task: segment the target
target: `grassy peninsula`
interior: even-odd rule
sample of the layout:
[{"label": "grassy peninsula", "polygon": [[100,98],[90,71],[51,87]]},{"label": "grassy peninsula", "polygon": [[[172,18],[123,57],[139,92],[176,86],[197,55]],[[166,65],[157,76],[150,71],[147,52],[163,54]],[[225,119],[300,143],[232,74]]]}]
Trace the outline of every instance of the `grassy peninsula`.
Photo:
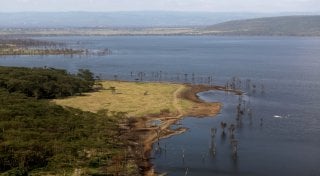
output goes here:
[{"label": "grassy peninsula", "polygon": [[[135,157],[138,165],[145,175],[153,175],[153,171],[149,161],[149,153],[154,142],[161,138],[163,138],[186,131],[185,127],[170,131],[169,127],[185,116],[190,115],[201,117],[202,116],[214,116],[219,113],[221,107],[221,103],[206,103],[198,99],[196,93],[203,91],[214,89],[221,89],[226,90],[222,87],[166,83],[148,83],[134,82],[112,81],[101,81],[100,86],[104,88],[97,92],[86,93],[81,96],[52,100],[57,104],[66,107],[78,108],[84,111],[97,112],[106,109],[110,112],[122,112],[128,115],[127,129],[130,131],[126,137],[134,151]],[[155,124],[156,120],[160,124]]]},{"label": "grassy peninsula", "polygon": [[168,113],[175,115],[177,114],[177,110],[175,106],[182,106],[184,110],[191,106],[191,102],[184,100],[179,100],[176,105],[173,102],[175,97],[173,96],[174,92],[186,88],[182,85],[165,83],[149,83],[131,82],[109,81],[102,81],[100,85],[104,88],[97,92],[87,93],[83,94],[84,96],[71,97],[63,99],[57,99],[53,101],[59,105],[66,106],[70,106],[74,108],[78,108],[84,110],[84,111],[97,112],[102,109],[107,109],[110,111],[121,111],[126,112],[128,116],[135,117],[140,117],[153,114]]},{"label": "grassy peninsula", "polygon": [[70,175],[74,174],[99,175],[122,175],[152,174],[152,167],[149,161],[149,153],[154,142],[161,138],[184,132],[186,129],[182,128],[172,131],[169,127],[186,115],[203,116],[213,116],[220,112],[221,103],[205,103],[197,98],[196,93],[212,89],[226,89],[223,87],[165,83],[132,82],[118,81],[97,81],[93,79],[94,75],[88,70],[81,70],[76,74],[71,74],[63,70],[48,68],[30,68],[0,67],[0,92],[1,96],[0,103],[0,173],[7,175]]},{"label": "grassy peninsula", "polygon": [[[192,90],[200,86],[194,86],[183,84],[168,83],[140,82],[109,81],[108,81],[102,81],[98,84],[103,88],[96,92],[83,93],[83,96],[76,96],[53,100],[56,104],[67,107],[77,108],[85,111],[89,111],[95,113],[107,108],[109,112],[125,112],[128,117],[144,117],[161,116],[174,117],[193,114],[196,110],[198,114],[205,113],[202,115],[210,115],[213,110],[211,106],[206,106],[199,100],[195,97],[191,98],[187,94],[193,95],[201,91],[192,92]],[[215,106],[220,104],[211,104]],[[210,87],[202,86],[210,89]],[[212,87],[211,89],[216,89]],[[210,103],[205,104],[209,105]]]}]

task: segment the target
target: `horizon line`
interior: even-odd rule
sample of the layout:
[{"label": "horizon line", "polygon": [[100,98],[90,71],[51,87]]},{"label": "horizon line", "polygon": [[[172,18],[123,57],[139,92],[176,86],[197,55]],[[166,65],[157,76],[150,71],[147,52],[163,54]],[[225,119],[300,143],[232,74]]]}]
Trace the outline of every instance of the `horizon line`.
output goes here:
[{"label": "horizon line", "polygon": [[307,11],[278,11],[280,12],[272,11],[265,12],[253,11],[203,11],[179,10],[130,10],[106,11],[98,11],[80,10],[60,11],[41,11],[43,10],[35,11],[34,10],[30,11],[26,10],[28,11],[4,11],[0,12],[1,13],[130,13],[153,12],[160,12],[166,13],[164,12],[187,13],[222,13],[239,14],[244,13],[263,14],[269,14],[296,13],[305,13],[309,14],[320,13],[320,11],[311,11],[313,12]]}]

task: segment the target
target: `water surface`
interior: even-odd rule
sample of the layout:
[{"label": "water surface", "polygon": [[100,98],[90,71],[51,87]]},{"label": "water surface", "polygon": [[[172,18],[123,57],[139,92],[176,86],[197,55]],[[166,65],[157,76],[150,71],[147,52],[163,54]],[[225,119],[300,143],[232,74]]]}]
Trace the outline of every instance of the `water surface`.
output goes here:
[{"label": "water surface", "polygon": [[[320,38],[314,37],[227,37],[201,36],[122,36],[120,37],[41,37],[37,39],[65,42],[70,46],[77,48],[101,49],[108,48],[112,50],[113,54],[108,56],[71,56],[12,56],[0,57],[0,65],[10,66],[49,67],[63,68],[73,72],[81,68],[88,68],[101,77],[111,79],[116,75],[118,79],[133,80],[137,78],[136,74],[140,72],[146,73],[145,80],[160,80],[153,75],[162,72],[161,80],[177,81],[184,82],[184,75],[187,74],[187,81],[191,82],[191,74],[195,75],[196,82],[205,84],[207,76],[212,76],[215,84],[224,84],[234,76],[238,76],[243,81],[249,79],[258,86],[256,92],[249,91],[245,98],[250,104],[253,114],[252,122],[245,114],[241,127],[237,128],[235,136],[239,143],[238,157],[235,162],[231,156],[231,150],[228,138],[224,139],[217,135],[215,139],[217,151],[215,158],[208,153],[210,143],[210,128],[217,128],[221,135],[220,121],[235,124],[236,108],[238,101],[238,96],[217,92],[205,92],[198,95],[206,101],[221,101],[224,105],[220,115],[214,118],[210,117],[201,119],[188,117],[182,121],[183,126],[188,127],[188,132],[161,141],[162,146],[166,145],[166,154],[153,154],[154,158],[153,162],[157,171],[162,172],[167,172],[171,175],[184,175],[187,167],[189,175],[282,175],[320,175],[320,170],[318,166],[320,162],[320,93]],[[181,152],[185,150],[185,162],[183,163],[181,157]],[[261,93],[262,84],[265,88],[265,93]],[[264,125],[260,126],[261,117]]]}]

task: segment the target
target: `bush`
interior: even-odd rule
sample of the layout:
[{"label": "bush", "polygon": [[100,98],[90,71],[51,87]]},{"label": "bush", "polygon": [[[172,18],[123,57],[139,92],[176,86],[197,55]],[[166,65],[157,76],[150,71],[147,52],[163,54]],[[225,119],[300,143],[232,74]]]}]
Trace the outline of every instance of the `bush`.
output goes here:
[{"label": "bush", "polygon": [[161,109],[160,111],[160,115],[165,115],[170,114],[170,110],[167,108],[165,109]]}]

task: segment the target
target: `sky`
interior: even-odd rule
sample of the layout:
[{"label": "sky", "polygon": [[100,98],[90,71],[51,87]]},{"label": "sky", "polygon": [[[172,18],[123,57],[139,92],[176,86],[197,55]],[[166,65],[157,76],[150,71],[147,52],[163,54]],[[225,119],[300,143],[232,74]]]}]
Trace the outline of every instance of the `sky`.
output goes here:
[{"label": "sky", "polygon": [[53,12],[68,11],[87,11],[100,12],[123,11],[195,11],[218,12],[320,12],[320,0],[0,0],[0,12],[14,12],[37,11],[49,11]]}]

